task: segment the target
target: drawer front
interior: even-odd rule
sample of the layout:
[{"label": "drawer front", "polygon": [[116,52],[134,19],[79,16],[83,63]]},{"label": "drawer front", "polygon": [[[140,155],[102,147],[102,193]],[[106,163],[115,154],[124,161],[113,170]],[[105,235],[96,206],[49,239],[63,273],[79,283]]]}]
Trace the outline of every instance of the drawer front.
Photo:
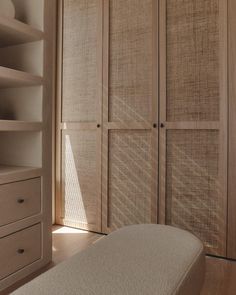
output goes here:
[{"label": "drawer front", "polygon": [[38,224],[33,226],[0,239],[0,260],[1,264],[0,271],[0,280],[4,278],[22,268],[32,263],[37,260],[41,258],[41,226],[42,225]]},{"label": "drawer front", "polygon": [[25,218],[36,214],[40,212],[41,208],[41,177],[27,180],[13,183],[1,185],[0,188],[0,226],[2,226]]}]

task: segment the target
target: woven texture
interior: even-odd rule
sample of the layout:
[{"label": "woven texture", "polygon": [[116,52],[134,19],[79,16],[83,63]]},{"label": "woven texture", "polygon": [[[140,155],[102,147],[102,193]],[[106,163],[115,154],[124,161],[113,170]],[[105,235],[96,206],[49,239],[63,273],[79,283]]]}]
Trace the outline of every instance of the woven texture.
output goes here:
[{"label": "woven texture", "polygon": [[151,222],[151,200],[152,196],[151,185],[152,181],[151,158],[151,136],[150,132],[144,131],[111,131],[109,135],[109,192],[108,196],[109,200],[109,226],[115,229],[125,225]]},{"label": "woven texture", "polygon": [[205,267],[205,258],[202,243],[195,237],[185,231],[167,226],[151,224],[146,225],[135,225],[123,228],[101,239],[83,251],[79,252],[74,256],[46,272],[14,292],[12,295],[187,295],[199,295],[204,281]]},{"label": "woven texture", "polygon": [[150,119],[152,94],[152,0],[110,0],[110,26],[109,30],[110,34],[109,63],[109,117],[110,121],[144,121]]},{"label": "woven texture", "polygon": [[64,0],[64,29],[63,36],[64,40],[63,45],[63,74],[62,117],[63,121],[74,121],[87,122],[96,120],[97,108],[97,59],[96,61],[97,47],[97,0]]},{"label": "woven texture", "polygon": [[98,201],[97,188],[98,182],[97,184],[96,145],[96,137],[97,139],[96,131],[71,131],[64,133],[62,138],[63,142],[62,160],[64,175],[63,174],[64,198],[64,219],[68,222],[79,224],[82,227],[89,225],[95,225],[97,220]]},{"label": "woven texture", "polygon": [[222,239],[225,228],[225,221],[222,203],[221,190],[218,178],[219,166],[218,168],[219,148],[219,134],[217,130],[172,130],[167,132],[167,213],[167,223],[176,226],[180,227],[196,234],[207,246],[211,247],[213,252],[219,248],[225,243]]},{"label": "woven texture", "polygon": [[219,101],[220,97],[219,92],[219,0],[167,0],[167,120],[172,121],[215,121],[219,120]]}]

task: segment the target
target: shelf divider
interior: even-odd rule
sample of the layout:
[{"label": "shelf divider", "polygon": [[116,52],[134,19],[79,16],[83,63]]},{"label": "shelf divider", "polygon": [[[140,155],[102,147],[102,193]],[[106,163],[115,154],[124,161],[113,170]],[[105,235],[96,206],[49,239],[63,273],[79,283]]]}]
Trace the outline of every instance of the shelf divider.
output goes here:
[{"label": "shelf divider", "polygon": [[4,47],[21,44],[37,41],[44,39],[44,34],[43,32],[15,19],[8,18],[4,16],[0,16],[0,47]]},{"label": "shelf divider", "polygon": [[43,83],[43,78],[40,76],[34,75],[29,73],[16,70],[0,66],[0,88],[9,88],[16,87],[31,86],[42,85]]},{"label": "shelf divider", "polygon": [[3,131],[41,131],[42,129],[42,123],[40,122],[29,122],[25,121],[9,120],[0,120],[0,132]]}]

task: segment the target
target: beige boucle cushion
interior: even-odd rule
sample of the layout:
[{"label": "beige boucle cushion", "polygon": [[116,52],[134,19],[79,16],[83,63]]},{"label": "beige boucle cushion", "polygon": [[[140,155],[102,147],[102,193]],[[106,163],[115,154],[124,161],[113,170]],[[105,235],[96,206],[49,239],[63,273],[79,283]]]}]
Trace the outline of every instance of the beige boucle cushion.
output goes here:
[{"label": "beige boucle cushion", "polygon": [[44,295],[73,295],[77,294],[86,295],[150,295],[154,294],[161,295],[171,295],[175,294],[188,295],[195,295],[200,294],[204,279],[205,257],[202,243],[193,235],[185,231],[173,227],[161,225],[132,225],[119,230],[103,238],[93,245],[52,269],[48,271],[16,291],[12,294],[19,295],[33,295],[37,294]]}]

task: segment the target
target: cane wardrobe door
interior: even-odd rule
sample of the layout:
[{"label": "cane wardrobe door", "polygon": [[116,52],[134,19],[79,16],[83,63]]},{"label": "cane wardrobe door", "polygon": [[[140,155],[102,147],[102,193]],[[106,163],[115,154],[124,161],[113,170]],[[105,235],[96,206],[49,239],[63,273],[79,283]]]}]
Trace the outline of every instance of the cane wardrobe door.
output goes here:
[{"label": "cane wardrobe door", "polygon": [[101,122],[101,105],[102,49],[102,4],[100,0],[65,0],[61,1],[62,29],[62,48],[61,57],[62,61],[61,94],[61,180],[61,202],[59,213],[59,222],[63,224],[90,230],[97,231],[101,231],[101,130],[100,126]]},{"label": "cane wardrobe door", "polygon": [[105,0],[104,4],[103,65],[103,142],[102,147],[103,151],[102,164],[102,224],[103,232],[108,232],[126,225],[133,224],[157,222],[157,170],[158,166],[157,159],[158,151],[157,140],[158,136],[157,119],[157,11],[157,0]]},{"label": "cane wardrobe door", "polygon": [[226,251],[227,185],[227,80],[227,43],[226,39],[227,31],[227,15],[226,0],[194,0],[180,1],[178,6],[176,0],[160,0],[160,58],[161,62],[160,73],[160,222],[169,224],[191,231],[204,242],[208,253],[225,256]]}]

